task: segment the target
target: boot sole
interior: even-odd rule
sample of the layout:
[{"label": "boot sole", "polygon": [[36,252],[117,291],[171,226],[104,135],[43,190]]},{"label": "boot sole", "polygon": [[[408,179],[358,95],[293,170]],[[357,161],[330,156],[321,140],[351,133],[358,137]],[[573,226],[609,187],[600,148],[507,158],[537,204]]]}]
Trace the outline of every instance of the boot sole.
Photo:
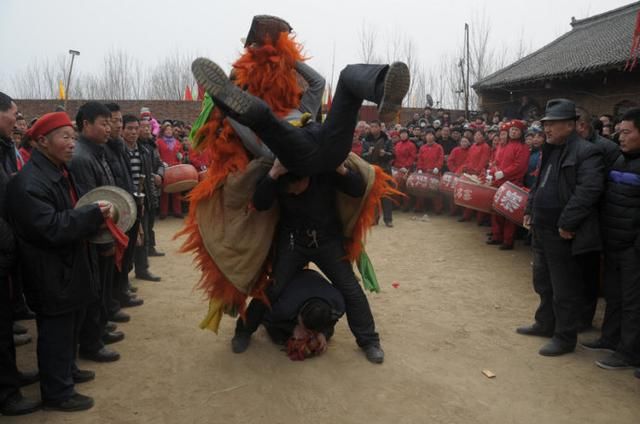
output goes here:
[{"label": "boot sole", "polygon": [[595,361],[595,364],[599,367],[603,369],[610,370],[623,370],[634,369],[635,367],[631,365],[619,366],[621,367],[611,366],[603,363],[599,361]]},{"label": "boot sole", "polygon": [[210,60],[205,58],[198,58],[192,62],[192,72],[196,80],[215,101],[221,103],[233,112],[241,115],[247,112],[251,103],[250,97],[231,82],[223,70],[217,64]]},{"label": "boot sole", "polygon": [[385,77],[384,84],[384,89],[382,99],[379,105],[378,110],[380,116],[380,120],[386,122],[391,120],[396,117],[397,111],[402,107],[402,102],[410,87],[410,71],[406,64],[401,62],[393,62],[390,66]]}]

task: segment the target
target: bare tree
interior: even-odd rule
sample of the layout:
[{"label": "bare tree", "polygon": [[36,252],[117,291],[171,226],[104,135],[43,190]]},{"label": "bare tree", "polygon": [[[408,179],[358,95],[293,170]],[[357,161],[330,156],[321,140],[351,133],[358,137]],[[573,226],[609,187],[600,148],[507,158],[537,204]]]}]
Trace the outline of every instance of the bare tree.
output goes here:
[{"label": "bare tree", "polygon": [[168,99],[179,100],[183,99],[184,93],[187,86],[193,89],[195,86],[195,80],[190,70],[191,63],[193,59],[192,55],[187,55],[176,50],[174,54],[166,58],[153,68],[149,76],[146,93],[146,97],[150,99]]},{"label": "bare tree", "polygon": [[359,35],[359,50],[360,58],[362,62],[367,64],[376,63],[380,63],[379,57],[375,52],[376,47],[377,33],[375,29],[371,27],[366,25],[364,21],[363,21]]}]

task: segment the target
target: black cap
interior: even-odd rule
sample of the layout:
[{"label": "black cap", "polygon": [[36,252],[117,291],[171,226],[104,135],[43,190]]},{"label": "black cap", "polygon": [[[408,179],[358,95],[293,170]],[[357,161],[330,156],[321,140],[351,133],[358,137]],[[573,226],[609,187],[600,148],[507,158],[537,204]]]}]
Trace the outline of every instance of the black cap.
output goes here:
[{"label": "black cap", "polygon": [[546,105],[545,112],[545,116],[539,121],[570,120],[576,120],[578,117],[576,111],[576,107],[574,102],[570,100],[566,99],[558,98],[560,99],[553,99],[548,101]]}]

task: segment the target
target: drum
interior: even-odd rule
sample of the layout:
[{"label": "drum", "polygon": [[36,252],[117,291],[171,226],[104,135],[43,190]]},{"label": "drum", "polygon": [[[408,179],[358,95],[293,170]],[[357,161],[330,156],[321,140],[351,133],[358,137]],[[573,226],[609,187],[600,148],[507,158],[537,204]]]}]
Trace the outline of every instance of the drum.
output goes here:
[{"label": "drum", "polygon": [[171,166],[165,170],[163,190],[166,193],[176,193],[186,191],[191,189],[197,185],[199,176],[195,167],[189,164],[181,164],[177,165]]},{"label": "drum", "polygon": [[511,182],[507,181],[498,188],[493,200],[493,209],[498,213],[513,222],[523,227],[523,220],[528,199],[529,194],[526,188],[520,187]]},{"label": "drum", "polygon": [[473,181],[466,177],[460,177],[457,182],[454,189],[454,204],[467,208],[483,212],[490,213],[493,211],[492,206],[494,197],[497,189],[488,185],[484,185]]},{"label": "drum", "polygon": [[411,174],[407,179],[406,186],[407,192],[410,194],[420,198],[435,196],[439,191],[440,178],[434,174],[416,172]]},{"label": "drum", "polygon": [[450,197],[453,197],[455,185],[459,178],[459,176],[452,172],[446,172],[441,176],[439,187],[439,191]]}]

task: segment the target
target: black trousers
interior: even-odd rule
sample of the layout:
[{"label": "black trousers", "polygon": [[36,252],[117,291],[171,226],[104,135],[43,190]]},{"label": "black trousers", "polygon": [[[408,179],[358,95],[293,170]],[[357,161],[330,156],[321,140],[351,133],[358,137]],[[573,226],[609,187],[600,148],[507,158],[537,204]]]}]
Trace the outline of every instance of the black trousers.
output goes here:
[{"label": "black trousers", "polygon": [[[375,329],[374,319],[366,296],[353,271],[351,263],[344,259],[346,255],[342,241],[338,239],[334,239],[323,242],[316,248],[302,246],[296,242],[292,249],[287,234],[280,234],[278,239],[276,261],[274,265],[274,283],[268,290],[267,295],[271,303],[275,302],[285,287],[291,280],[297,272],[310,262],[315,263],[322,272],[341,293],[344,298],[348,323],[358,345],[364,347],[373,344],[379,344],[379,336]],[[263,319],[267,309],[265,304],[253,298],[248,308],[245,321],[238,319],[236,327],[236,333],[246,333],[250,334],[256,331]]]},{"label": "black trousers", "polygon": [[95,352],[104,347],[102,337],[106,331],[105,327],[109,317],[113,313],[113,300],[112,293],[113,275],[115,268],[114,257],[98,255],[98,262],[100,281],[100,288],[99,299],[87,306],[86,311],[81,328],[79,339],[80,349],[86,352]]},{"label": "black trousers", "polygon": [[114,280],[113,284],[114,298],[118,305],[128,299],[130,286],[129,273],[133,268],[134,262],[134,257],[136,249],[137,236],[140,225],[140,220],[137,220],[132,227],[127,233],[129,240],[127,247],[123,256],[120,271],[116,269],[114,271]]},{"label": "black trousers", "polygon": [[640,252],[633,247],[620,251],[607,251],[605,257],[605,272],[604,294],[606,301],[606,308],[602,331],[602,336],[606,341],[617,345],[616,352],[632,364],[640,366]]},{"label": "black trousers", "polygon": [[19,390],[19,376],[16,364],[16,354],[13,336],[13,302],[9,282],[7,277],[0,278],[0,404],[8,397]]},{"label": "black trousers", "polygon": [[235,118],[241,123],[252,129],[278,158],[289,171],[300,176],[317,174],[323,172],[333,172],[346,158],[351,149],[353,135],[359,110],[364,99],[379,103],[383,92],[382,88],[388,65],[350,65],[341,71],[332,105],[324,124],[313,122],[300,129],[275,116],[267,104],[256,97],[256,102],[260,106],[248,116]]},{"label": "black trousers", "polygon": [[382,205],[383,219],[385,223],[391,223],[393,219],[393,201],[389,198],[384,196],[381,200]]},{"label": "black trousers", "polygon": [[141,223],[144,233],[144,241],[142,246],[134,246],[134,260],[135,274],[138,275],[147,273],[149,268],[148,253],[151,246],[151,233],[152,233],[149,214],[145,212],[142,218]]},{"label": "black trousers", "polygon": [[84,320],[84,308],[56,316],[46,316],[38,314],[36,320],[38,332],[38,341],[37,348],[38,364],[40,375],[40,385],[42,401],[60,401],[68,399],[75,394],[73,378],[72,374],[76,366],[75,362],[80,329]]},{"label": "black trousers", "polygon": [[536,322],[540,324],[544,329],[554,329],[553,339],[567,346],[575,346],[577,339],[577,332],[581,322],[581,308],[583,304],[583,281],[579,261],[571,254],[571,241],[562,239],[555,228],[535,228],[533,232],[533,248],[534,258],[533,281],[534,289],[540,297],[540,303],[535,315]]},{"label": "black trousers", "polygon": [[576,256],[580,266],[583,276],[583,294],[581,320],[580,327],[584,328],[588,328],[592,326],[597,306],[600,289],[601,263],[601,252],[596,251]]}]

